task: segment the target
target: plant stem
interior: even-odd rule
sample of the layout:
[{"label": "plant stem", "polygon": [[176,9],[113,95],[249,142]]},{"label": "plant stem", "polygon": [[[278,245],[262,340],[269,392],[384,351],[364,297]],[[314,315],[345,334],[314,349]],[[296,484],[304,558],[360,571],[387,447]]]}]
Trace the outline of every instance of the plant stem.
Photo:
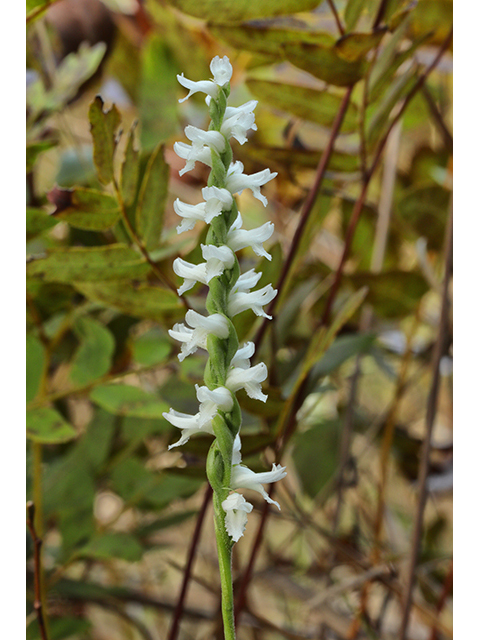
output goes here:
[{"label": "plant stem", "polygon": [[218,554],[219,568],[221,585],[222,599],[221,605],[225,640],[235,640],[234,602],[233,593],[232,566],[232,554],[233,544],[227,533],[225,528],[224,513],[221,503],[221,499],[218,493],[214,493],[213,499],[215,515],[215,530]]},{"label": "plant stem", "polygon": [[417,561],[420,553],[424,512],[427,500],[427,483],[430,459],[432,434],[438,399],[440,383],[440,362],[443,354],[448,331],[448,327],[450,303],[449,289],[453,258],[453,224],[452,199],[451,197],[449,216],[446,232],[445,251],[445,271],[443,285],[441,310],[440,314],[438,334],[434,349],[432,364],[433,371],[431,387],[427,402],[426,419],[426,432],[421,457],[418,484],[419,488],[417,512],[416,512],[411,552],[409,562],[407,584],[405,592],[402,619],[399,635],[400,640],[406,640],[410,616]]}]

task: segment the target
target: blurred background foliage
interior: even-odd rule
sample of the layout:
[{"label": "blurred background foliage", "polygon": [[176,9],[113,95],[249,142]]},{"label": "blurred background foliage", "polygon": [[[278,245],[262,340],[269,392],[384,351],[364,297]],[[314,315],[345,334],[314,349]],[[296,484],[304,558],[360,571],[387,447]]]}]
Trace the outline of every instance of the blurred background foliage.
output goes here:
[{"label": "blurred background foliage", "polygon": [[[180,450],[166,450],[179,436],[161,416],[171,405],[187,413],[196,411],[194,384],[202,379],[205,356],[197,353],[180,366],[167,330],[185,314],[171,265],[176,255],[198,260],[198,228],[184,238],[176,235],[172,200],[198,202],[209,171],[201,165],[180,180],[181,161],[171,150],[186,124],[207,125],[206,107],[198,94],[181,106],[176,73],[195,80],[208,78],[211,57],[228,54],[233,65],[231,105],[257,98],[257,132],[233,153],[249,173],[268,167],[280,174],[266,189],[268,209],[244,192],[238,202],[248,229],[273,219],[276,231],[270,249],[274,260],[260,263],[262,282],[282,283],[272,322],[267,329],[248,311],[236,318],[240,339],[256,339],[259,356],[270,368],[267,405],[239,396],[244,411],[243,446],[248,465],[260,471],[273,461],[286,463],[289,474],[276,489],[282,512],[268,511],[258,502],[234,555],[239,640],[392,638],[433,639],[452,638],[451,603],[452,352],[450,322],[440,323],[447,232],[451,215],[451,50],[452,2],[447,0],[336,0],[322,3],[315,0],[27,0],[27,422],[28,498],[34,501],[37,534],[43,539],[41,592],[49,639],[219,639],[219,590],[212,520],[204,469],[210,438],[194,438]],[[27,537],[27,639],[42,637],[34,610],[33,542]],[[188,554],[196,556],[181,617],[177,606]],[[197,285],[187,303],[201,311],[205,289]],[[245,269],[258,265],[254,254],[245,249],[240,258]],[[319,184],[314,183],[320,158],[329,158]],[[427,398],[438,399],[436,411],[426,420]],[[418,498],[423,488],[429,493],[425,514]],[[411,601],[407,603],[410,574],[415,577]],[[439,364],[437,392],[431,378]],[[407,611],[409,629],[399,631]],[[191,549],[195,526],[201,535]],[[420,532],[413,523],[424,515]]]}]

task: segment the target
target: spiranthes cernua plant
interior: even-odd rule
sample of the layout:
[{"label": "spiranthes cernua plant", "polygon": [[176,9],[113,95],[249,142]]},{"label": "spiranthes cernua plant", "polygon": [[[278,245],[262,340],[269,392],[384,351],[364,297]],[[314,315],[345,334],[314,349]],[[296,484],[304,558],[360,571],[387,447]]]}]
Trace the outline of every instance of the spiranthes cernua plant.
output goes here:
[{"label": "spiranthes cernua plant", "polygon": [[244,174],[242,162],[233,162],[230,139],[235,138],[241,145],[246,142],[248,129],[256,130],[254,111],[257,101],[250,101],[239,107],[228,106],[232,68],[228,58],[216,56],[209,65],[214,79],[196,82],[179,75],[178,82],[190,91],[181,102],[197,92],[205,93],[211,121],[207,131],[188,125],[184,132],[191,144],[176,142],[174,147],[176,154],[187,162],[180,175],[192,169],[197,161],[212,167],[207,186],[202,189],[203,202],[193,205],[176,200],[173,207],[182,220],[177,229],[178,233],[193,229],[197,221],[205,221],[209,226],[205,244],[200,246],[204,262],[197,265],[178,258],[173,263],[174,272],[185,281],[178,291],[180,296],[199,282],[208,286],[205,316],[191,309],[186,312],[185,324],[176,324],[168,333],[181,344],[180,361],[200,348],[209,352],[202,386],[195,386],[200,410],[194,415],[185,414],[172,409],[163,416],[173,425],[181,430],[181,438],[172,447],[182,445],[195,433],[209,433],[216,436],[207,457],[207,476],[213,490],[215,525],[222,590],[222,610],[226,640],[235,638],[231,568],[232,545],[244,534],[248,514],[254,508],[237,489],[243,488],[257,490],[268,502],[281,507],[266,494],[263,484],[279,480],[286,475],[285,467],[274,464],[271,471],[257,474],[242,464],[240,432],[242,417],[236,393],[242,387],[251,398],[266,402],[267,398],[260,387],[268,374],[266,365],[262,362],[252,366],[250,362],[255,350],[253,341],[240,346],[232,317],[248,309],[258,316],[268,317],[263,309],[278,293],[270,285],[254,290],[262,274],[252,269],[242,274],[235,251],[250,246],[257,255],[272,259],[262,245],[273,234],[273,224],[269,221],[255,230],[242,229],[243,221],[233,196],[248,188],[266,207],[267,201],[259,188],[278,175],[267,169],[251,175]]}]

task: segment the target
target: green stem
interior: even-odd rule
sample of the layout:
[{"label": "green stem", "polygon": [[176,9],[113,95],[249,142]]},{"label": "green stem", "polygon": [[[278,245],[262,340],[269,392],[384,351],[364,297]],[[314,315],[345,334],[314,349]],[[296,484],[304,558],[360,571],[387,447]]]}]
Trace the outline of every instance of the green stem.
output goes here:
[{"label": "green stem", "polygon": [[226,531],[224,522],[225,514],[221,505],[221,498],[219,494],[215,492],[213,500],[215,517],[215,530],[218,554],[219,567],[222,597],[222,603],[221,605],[225,640],[235,640],[234,603],[233,592],[232,569],[232,552],[233,544]]}]

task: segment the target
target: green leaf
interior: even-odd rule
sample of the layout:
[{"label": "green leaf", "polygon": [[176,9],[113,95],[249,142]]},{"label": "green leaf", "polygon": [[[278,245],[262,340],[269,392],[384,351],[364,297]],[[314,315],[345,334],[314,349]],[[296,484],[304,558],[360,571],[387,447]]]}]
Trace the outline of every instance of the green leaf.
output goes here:
[{"label": "green leaf", "polygon": [[373,147],[387,127],[392,110],[399,101],[408,94],[413,87],[416,81],[416,73],[415,69],[410,69],[404,74],[394,79],[390,86],[378,105],[377,104],[368,124],[367,135],[367,141],[370,147]]},{"label": "green leaf", "polygon": [[362,12],[362,10],[365,6],[364,0],[348,0],[344,12],[344,17],[345,25],[347,32],[354,28]]},{"label": "green leaf", "polygon": [[39,208],[27,207],[26,212],[26,233],[27,241],[32,239],[55,226],[59,221],[53,218],[42,209]]},{"label": "green leaf", "polygon": [[90,128],[93,140],[94,150],[94,162],[97,169],[98,180],[103,184],[108,184],[113,180],[114,174],[114,168],[113,161],[116,144],[116,138],[115,133],[121,122],[121,118],[117,109],[114,104],[110,110],[104,111],[104,102],[100,96],[96,96],[89,109],[89,114]]},{"label": "green leaf", "polygon": [[124,203],[127,206],[133,205],[136,193],[139,174],[139,151],[134,148],[134,133],[137,123],[134,122],[130,130],[123,165],[122,163],[121,186],[121,190]]},{"label": "green leaf", "polygon": [[43,346],[39,339],[29,333],[26,338],[26,399],[27,403],[34,399],[38,392],[45,364],[45,351]]},{"label": "green leaf", "polygon": [[163,412],[168,412],[169,406],[158,397],[145,391],[140,388],[122,384],[117,385],[110,385],[100,386],[94,389],[90,394],[91,400],[106,410],[118,415],[131,416],[135,416],[141,418],[152,418],[164,420],[162,416]]},{"label": "green leaf", "polygon": [[57,219],[64,220],[74,227],[94,231],[102,231],[111,228],[118,220],[120,216],[120,209],[117,200],[111,196],[96,190],[79,187],[72,189],[62,189],[55,186],[48,194],[48,200],[57,206],[52,215]]},{"label": "green leaf", "polygon": [[163,36],[152,32],[142,47],[141,60],[141,79],[139,85],[139,113],[141,125],[140,139],[143,150],[151,151],[158,143],[166,141],[178,132],[178,103],[179,85],[175,77],[179,71],[175,62],[176,51],[168,47]]},{"label": "green leaf", "polygon": [[285,27],[285,22],[288,18],[282,20],[280,24],[273,20],[259,21],[252,23],[235,26],[220,25],[210,24],[210,30],[215,37],[238,49],[241,49],[264,55],[271,56],[278,61],[278,57],[282,54],[282,45],[289,43],[308,43],[321,46],[330,47],[334,45],[335,39],[330,33],[314,30],[307,24],[302,25],[298,20],[293,20],[290,27]]},{"label": "green leaf", "polygon": [[55,69],[51,86],[48,90],[44,87],[42,78],[39,78],[27,87],[27,103],[30,112],[29,116],[33,120],[41,115],[45,117],[48,113],[62,109],[66,104],[76,96],[81,85],[96,72],[106,52],[106,44],[102,41],[92,46],[83,41],[75,53],[68,54]]},{"label": "green leaf", "polygon": [[73,382],[79,385],[86,385],[107,374],[111,367],[115,344],[112,334],[99,322],[91,318],[85,317],[77,319],[74,329],[81,341],[79,347],[75,353],[72,360],[70,375]]},{"label": "green leaf", "polygon": [[136,338],[133,344],[133,356],[136,362],[144,366],[151,366],[166,361],[172,350],[172,346],[169,340],[160,332],[155,329]]},{"label": "green leaf", "polygon": [[[250,91],[263,102],[267,102],[277,109],[285,111],[300,118],[314,122],[327,127],[331,126],[339,110],[342,100],[340,96],[324,91],[320,91],[305,86],[291,85],[278,82],[248,79],[246,83]],[[356,130],[358,108],[351,102],[345,114],[342,126],[342,132],[350,132]]]},{"label": "green leaf", "polygon": [[168,187],[169,167],[165,161],[164,156],[164,149],[163,145],[158,145],[150,157],[143,180],[136,212],[136,227],[148,250],[154,249],[159,245],[161,232],[163,224],[163,219],[166,200],[168,193]]},{"label": "green leaf", "polygon": [[452,26],[453,20],[453,0],[420,0],[412,13],[412,17],[410,24],[409,34],[412,39],[428,35],[428,44],[435,45],[441,45],[446,38]]},{"label": "green leaf", "polygon": [[165,517],[157,519],[150,523],[136,530],[136,535],[142,538],[144,538],[160,530],[178,526],[185,521],[198,514],[198,511],[188,510]]},{"label": "green leaf", "polygon": [[44,407],[27,411],[26,415],[27,437],[36,442],[47,444],[55,444],[69,441],[77,436],[77,432],[57,411],[52,408]]},{"label": "green leaf", "polygon": [[149,272],[150,266],[136,251],[124,245],[118,244],[101,247],[84,247],[62,248],[51,250],[47,257],[33,260],[27,264],[27,276],[40,278],[48,282],[61,282],[65,283],[88,282],[115,280],[125,280],[131,278],[141,278]]},{"label": "green leaf", "polygon": [[350,358],[359,354],[363,354],[368,353],[376,338],[374,334],[362,334],[360,335],[347,335],[338,337],[327,350],[321,360],[316,364],[312,373],[312,377],[317,378],[328,375],[339,367]]},{"label": "green leaf", "polygon": [[400,318],[414,311],[417,307],[422,297],[429,289],[429,285],[420,273],[412,271],[391,270],[376,274],[360,272],[344,277],[347,281],[351,282],[355,288],[362,286],[369,288],[366,299],[375,309],[375,313],[388,318]]},{"label": "green leaf", "polygon": [[129,562],[135,562],[141,560],[143,553],[143,549],[139,542],[133,535],[121,532],[109,532],[93,539],[87,544],[78,550],[76,556],[91,558],[98,560],[109,560],[113,558],[120,558]]},{"label": "green leaf", "polygon": [[191,496],[203,482],[184,474],[159,474],[147,469],[143,463],[136,457],[130,457],[115,467],[111,475],[113,489],[129,504],[161,509],[168,506],[176,499]]},{"label": "green leaf", "polygon": [[337,86],[349,86],[354,84],[362,78],[366,70],[366,63],[364,59],[359,59],[352,62],[341,57],[334,47],[329,47],[301,42],[282,45],[284,53],[289,61],[296,66],[310,73],[316,77],[330,84]]},{"label": "green leaf", "polygon": [[[49,640],[77,640],[81,638],[89,637],[89,631],[92,625],[90,621],[83,619],[62,615],[60,618],[49,617]],[[40,636],[40,632],[38,628],[36,620],[28,625],[26,632],[26,640],[39,640]]]},{"label": "green leaf", "polygon": [[249,0],[237,0],[233,2],[229,0],[204,0],[200,2],[196,0],[169,0],[168,2],[181,11],[192,16],[215,23],[225,24],[244,21],[264,17],[274,16],[310,10],[318,6],[318,0],[274,0],[257,0],[253,2]]},{"label": "green leaf", "polygon": [[57,145],[57,141],[53,139],[44,140],[28,143],[26,149],[26,169],[27,173],[31,171],[39,155],[45,151]]},{"label": "green leaf", "polygon": [[296,469],[304,491],[313,499],[314,499],[335,473],[338,463],[338,451],[340,439],[341,427],[340,419],[318,423],[304,432],[296,433],[294,440],[294,446],[292,454]]},{"label": "green leaf", "polygon": [[388,29],[384,28],[371,33],[354,33],[348,34],[342,37],[336,42],[334,47],[335,51],[340,57],[349,62],[356,62],[364,58],[368,52],[379,44],[387,30]]},{"label": "green leaf", "polygon": [[406,221],[415,231],[418,236],[426,237],[428,248],[439,250],[442,248],[444,239],[444,230],[447,217],[448,205],[451,197],[449,192],[438,185],[425,185],[427,186],[413,187],[406,191],[397,204],[398,211],[402,219]]},{"label": "green leaf", "polygon": [[84,283],[75,283],[75,288],[88,298],[120,311],[125,314],[135,317],[144,318],[164,322],[166,315],[173,315],[175,319],[180,318],[183,309],[177,296],[171,291],[145,283],[131,282],[115,283],[111,282],[98,284],[82,282]]}]

